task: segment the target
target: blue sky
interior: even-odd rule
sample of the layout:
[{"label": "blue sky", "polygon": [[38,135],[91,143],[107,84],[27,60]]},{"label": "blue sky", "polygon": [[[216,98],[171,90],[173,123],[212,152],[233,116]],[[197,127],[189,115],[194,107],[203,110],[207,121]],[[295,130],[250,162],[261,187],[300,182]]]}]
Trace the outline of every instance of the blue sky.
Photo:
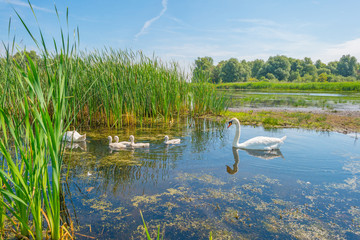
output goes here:
[{"label": "blue sky", "polygon": [[[311,57],[314,62],[319,59],[326,63],[335,60],[339,60],[342,55],[350,54],[360,60],[360,0],[354,0],[245,0],[145,0],[121,1],[69,0],[55,2],[60,14],[61,25],[66,29],[65,15],[67,6],[69,10],[69,28],[71,37],[76,26],[80,29],[81,49],[89,51],[106,47],[121,49],[142,50],[145,54],[150,56],[154,54],[165,61],[175,60],[183,66],[190,66],[197,57],[210,56],[216,62],[234,57],[247,60],[262,59],[267,60],[269,56],[281,55],[301,59],[305,57]],[[19,46],[29,49],[36,49],[26,33],[15,13],[13,8],[21,15],[32,30],[36,32],[37,24],[26,1],[20,0],[0,0],[0,40],[6,43],[8,39],[8,23],[11,16],[11,37],[15,34]],[[52,37],[59,39],[59,24],[54,9],[54,1],[34,1],[32,2],[40,26],[50,46]],[[4,53],[2,46],[0,52]]]}]

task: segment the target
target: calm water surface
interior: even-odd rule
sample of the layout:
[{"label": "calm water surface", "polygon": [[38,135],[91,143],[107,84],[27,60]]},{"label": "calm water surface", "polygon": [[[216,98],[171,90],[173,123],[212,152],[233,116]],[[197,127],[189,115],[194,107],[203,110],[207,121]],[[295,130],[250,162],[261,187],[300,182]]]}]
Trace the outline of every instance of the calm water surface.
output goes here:
[{"label": "calm water surface", "polygon": [[[63,171],[66,178],[63,189],[68,212],[75,224],[78,239],[88,239],[86,235],[96,239],[145,239],[142,222],[139,210],[143,213],[146,223],[152,233],[156,232],[159,225],[165,239],[209,239],[210,231],[216,239],[360,239],[360,144],[355,137],[336,133],[329,133],[291,129],[266,130],[247,126],[242,127],[241,142],[256,136],[288,137],[280,151],[266,152],[237,150],[232,148],[231,144],[235,134],[235,127],[227,129],[224,123],[201,120],[186,120],[172,125],[160,125],[147,128],[125,129],[121,131],[101,129],[87,132],[88,139],[86,144],[66,153]],[[137,142],[150,142],[150,148],[110,152],[106,138],[109,135],[118,135],[121,140],[126,140],[131,133]],[[165,134],[182,139],[181,145],[166,146],[161,142]]]},{"label": "calm water surface", "polygon": [[250,108],[270,108],[297,109],[306,107],[310,110],[325,110],[348,111],[360,111],[360,94],[352,92],[340,92],[342,93],[334,92],[307,92],[309,91],[301,92],[267,92],[257,91],[257,92],[246,90],[219,90],[219,92],[224,94],[232,99],[231,104],[231,108],[241,108],[245,107]]}]

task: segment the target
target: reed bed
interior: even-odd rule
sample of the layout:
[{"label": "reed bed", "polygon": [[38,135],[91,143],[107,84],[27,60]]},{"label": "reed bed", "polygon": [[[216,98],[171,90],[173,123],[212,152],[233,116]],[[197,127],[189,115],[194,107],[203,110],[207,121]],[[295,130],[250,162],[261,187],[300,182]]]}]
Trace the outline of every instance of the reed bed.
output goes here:
[{"label": "reed bed", "polygon": [[217,88],[222,89],[245,89],[268,90],[292,90],[313,91],[360,91],[360,82],[322,82],[300,83],[284,83],[262,82],[245,82],[243,83],[224,83],[216,85]]},{"label": "reed bed", "polygon": [[[104,125],[111,127],[119,127],[132,124],[140,124],[150,121],[164,121],[187,114],[197,115],[221,113],[226,107],[227,101],[216,93],[216,88],[212,84],[199,83],[193,84],[186,80],[185,74],[180,71],[176,63],[162,63],[158,58],[145,56],[140,52],[125,51],[110,49],[99,50],[89,53],[78,51],[79,34],[70,44],[69,36],[60,27],[61,35],[60,44],[53,42],[54,51],[49,51],[40,28],[40,40],[36,39],[20,15],[16,13],[41,53],[40,59],[31,59],[24,50],[20,60],[13,59],[15,37],[11,45],[4,44],[6,54],[0,58],[0,156],[1,163],[0,174],[0,238],[12,237],[38,239],[63,239],[72,238],[71,229],[61,214],[61,206],[67,206],[61,202],[61,171],[64,145],[62,141],[63,134],[71,125],[77,128]],[[36,17],[30,2],[31,9]]]},{"label": "reed bed", "polygon": [[[124,125],[141,124],[145,121],[167,120],[186,114],[198,115],[207,114],[217,114],[226,109],[227,102],[225,98],[217,93],[214,86],[204,82],[190,83],[175,63],[164,64],[157,58],[150,58],[145,56],[140,52],[125,51],[109,49],[88,53],[73,54],[67,58],[66,66],[68,79],[65,86],[68,110],[77,113],[73,118],[75,126],[92,126],[105,125],[111,127],[120,127]],[[17,77],[11,75],[7,77],[2,74],[0,78],[0,83],[7,90],[3,89],[1,103],[4,108],[11,109],[14,101],[8,101],[9,97],[19,95],[18,88],[19,83],[13,80]],[[47,62],[42,62],[38,70],[41,81],[49,72],[54,73],[59,64],[57,55],[47,57]],[[10,60],[7,64],[2,64],[2,71],[12,72],[15,66]],[[42,81],[46,93],[50,87],[47,81]],[[46,64],[47,71],[42,65]]]}]

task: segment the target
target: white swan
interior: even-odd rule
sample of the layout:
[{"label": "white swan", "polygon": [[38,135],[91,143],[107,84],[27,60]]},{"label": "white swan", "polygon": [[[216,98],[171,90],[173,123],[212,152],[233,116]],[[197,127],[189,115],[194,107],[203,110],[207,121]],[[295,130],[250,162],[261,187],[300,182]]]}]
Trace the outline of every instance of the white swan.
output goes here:
[{"label": "white swan", "polygon": [[129,140],[128,142],[126,141],[119,142],[119,137],[118,136],[114,136],[115,143],[119,143],[125,145],[127,146],[125,147],[131,147],[131,143]]},{"label": "white swan", "polygon": [[238,119],[236,118],[232,118],[228,123],[228,128],[233,124],[237,125],[236,126],[236,132],[232,146],[238,148],[249,149],[262,150],[266,150],[279,149],[280,145],[284,143],[284,141],[286,138],[286,136],[282,137],[283,138],[265,137],[261,136],[250,139],[242,143],[239,143],[240,135],[241,134],[240,123]]},{"label": "white swan", "polygon": [[169,136],[168,138],[167,134],[164,138],[164,143],[167,144],[180,144],[181,140],[179,139],[175,139],[169,140]]},{"label": "white swan", "polygon": [[119,143],[112,143],[112,137],[110,136],[109,135],[107,139],[109,140],[109,146],[111,150],[115,150],[122,149],[126,148],[126,145]]},{"label": "white swan", "polygon": [[80,135],[77,131],[73,130],[75,131],[68,131],[64,133],[62,141],[63,139],[63,141],[72,142],[81,142],[86,140],[86,134],[82,135]]},{"label": "white swan", "polygon": [[135,141],[134,143],[135,139],[133,135],[130,135],[129,139],[131,143],[131,145],[130,146],[134,148],[143,148],[148,147],[151,145],[148,143],[135,143]]}]

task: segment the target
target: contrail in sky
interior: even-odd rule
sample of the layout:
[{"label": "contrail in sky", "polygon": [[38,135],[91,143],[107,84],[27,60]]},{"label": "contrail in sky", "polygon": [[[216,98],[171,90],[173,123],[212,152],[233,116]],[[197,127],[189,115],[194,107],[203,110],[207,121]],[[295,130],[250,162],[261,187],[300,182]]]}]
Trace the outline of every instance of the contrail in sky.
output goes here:
[{"label": "contrail in sky", "polygon": [[[0,2],[5,2],[10,4],[13,5],[24,7],[28,7],[28,8],[30,7],[28,3],[29,2],[24,2],[17,0],[0,0]],[[53,12],[53,11],[46,8],[39,7],[33,4],[31,4],[34,10],[35,9],[40,11],[49,12]]]},{"label": "contrail in sky", "polygon": [[135,35],[135,39],[136,39],[140,36],[144,34],[145,34],[147,28],[151,26],[151,24],[157,20],[166,12],[167,8],[167,0],[162,0],[162,4],[163,8],[158,16],[155,17],[145,22],[145,23],[140,32]]}]

